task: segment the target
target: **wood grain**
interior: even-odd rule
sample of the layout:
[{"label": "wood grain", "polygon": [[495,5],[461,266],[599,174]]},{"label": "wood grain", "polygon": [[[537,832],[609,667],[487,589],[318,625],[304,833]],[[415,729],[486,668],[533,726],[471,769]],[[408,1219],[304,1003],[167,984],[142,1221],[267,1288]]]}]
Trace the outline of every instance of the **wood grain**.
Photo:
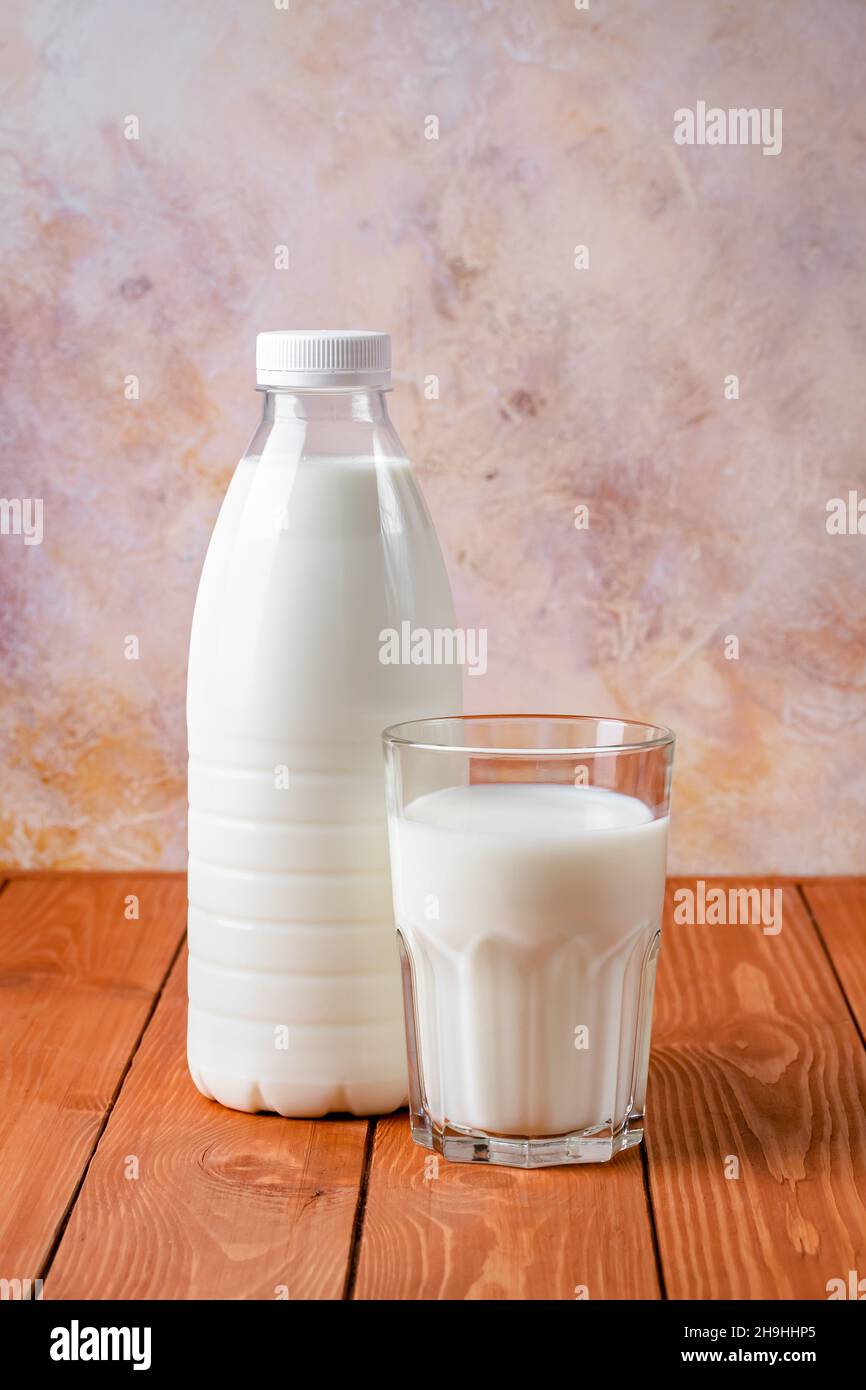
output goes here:
[{"label": "wood grain", "polygon": [[581,1286],[590,1299],[658,1298],[659,1291],[640,1155],[633,1150],[608,1164],[532,1170],[450,1164],[412,1143],[406,1113],[380,1120],[376,1132],[355,1292],[357,1299],[442,1300],[574,1300]]},{"label": "wood grain", "polygon": [[853,1013],[858,1022],[861,1036],[866,1036],[866,884],[862,881],[838,880],[803,885],[802,890]]},{"label": "wood grain", "polygon": [[[186,1068],[186,951],[178,960],[98,1148],[44,1289],[46,1298],[127,1299],[333,1299],[342,1296],[363,1163],[367,1122],[348,1119],[304,1121],[229,1111],[196,1092]],[[127,1176],[136,1160],[138,1176]]]},{"label": "wood grain", "polygon": [[[591,1299],[659,1297],[654,1221],[666,1294],[673,1298],[826,1298],[828,1280],[866,1271],[866,1029],[866,881],[842,880],[783,886],[783,930],[775,937],[748,926],[679,926],[673,921],[669,891],[650,1073],[646,1160],[634,1151],[605,1165],[530,1171],[450,1165],[412,1144],[405,1113],[378,1122],[367,1186],[364,1181],[366,1122],[350,1120],[292,1121],[225,1111],[197,1094],[185,1069],[185,960],[178,956],[166,988],[159,993],[184,929],[185,889],[181,876],[121,875],[10,876],[0,895],[0,998],[4,999],[0,1085],[0,1278],[36,1278],[48,1264],[46,1298],[339,1298],[349,1280],[357,1299],[573,1299],[583,1286]],[[123,902],[131,892],[140,898],[140,921],[126,921]],[[726,1156],[739,1162],[739,1178],[725,1178]]]},{"label": "wood grain", "polygon": [[[783,889],[783,928],[778,935],[764,935],[760,926],[685,926],[672,922],[670,887],[660,966],[648,1104],[648,1154],[652,1199],[668,1296],[677,1299],[827,1298],[827,1281],[866,1268],[866,1063],[861,1043],[811,921],[795,888]],[[739,1161],[739,1178],[725,1178],[726,1156]]]},{"label": "wood grain", "polygon": [[[0,895],[0,996],[3,1002],[3,1024],[0,1036],[0,1277],[22,1279],[39,1277],[135,1046],[184,931],[186,899],[184,882],[173,875],[154,878],[124,875],[10,881]],[[139,919],[128,921],[123,912],[128,894],[139,897]]]}]

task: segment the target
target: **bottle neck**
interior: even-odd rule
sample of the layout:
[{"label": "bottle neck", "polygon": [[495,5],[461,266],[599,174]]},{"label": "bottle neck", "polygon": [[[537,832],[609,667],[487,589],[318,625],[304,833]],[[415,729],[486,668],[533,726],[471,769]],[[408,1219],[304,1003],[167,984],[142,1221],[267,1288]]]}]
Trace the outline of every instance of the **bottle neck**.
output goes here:
[{"label": "bottle neck", "polygon": [[292,420],[307,421],[332,421],[374,423],[389,423],[385,390],[377,388],[300,391],[278,388],[260,388],[263,396],[262,424]]}]

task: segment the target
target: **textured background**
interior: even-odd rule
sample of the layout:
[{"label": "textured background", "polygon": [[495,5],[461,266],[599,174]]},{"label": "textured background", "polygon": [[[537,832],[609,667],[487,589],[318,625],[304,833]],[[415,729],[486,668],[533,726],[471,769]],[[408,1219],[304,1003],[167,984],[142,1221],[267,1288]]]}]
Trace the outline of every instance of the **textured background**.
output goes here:
[{"label": "textured background", "polygon": [[[669,723],[679,732],[672,865],[676,870],[838,872],[866,869],[866,537],[827,535],[826,500],[866,486],[864,459],[866,322],[863,69],[866,13],[862,0],[592,2],[587,14],[567,0],[292,0],[288,14],[264,0],[51,2],[7,10],[2,40],[2,495],[45,498],[43,546],[0,536],[0,861],[31,866],[184,865],[186,643],[198,571],[220,498],[254,423],[253,336],[260,327],[363,325],[392,331],[398,372],[392,408],[435,515],[463,624],[489,627],[489,673],[466,682],[472,708],[620,712]],[[715,106],[783,107],[783,153],[770,159],[754,148],[675,146],[673,111],[702,99]],[[740,375],[740,400],[723,399],[725,374]],[[123,637],[139,635],[141,660],[124,660]],[[573,529],[573,508],[590,505],[590,530]],[[141,400],[124,400],[123,378],[139,375]],[[290,246],[291,269],[274,269],[274,245]],[[573,269],[575,244],[590,246],[590,269]],[[440,376],[440,400],[424,400],[426,375]],[[139,117],[140,140],[123,139],[123,119]],[[726,635],[739,637],[740,660],[724,659]],[[439,141],[423,138],[429,114],[440,119]]]}]

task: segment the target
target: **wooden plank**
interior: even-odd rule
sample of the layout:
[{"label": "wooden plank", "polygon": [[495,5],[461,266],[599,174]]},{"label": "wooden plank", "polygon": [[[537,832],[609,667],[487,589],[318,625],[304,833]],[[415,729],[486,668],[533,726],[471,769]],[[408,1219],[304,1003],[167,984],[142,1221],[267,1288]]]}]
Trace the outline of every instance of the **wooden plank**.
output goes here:
[{"label": "wooden plank", "polygon": [[866,1034],[866,932],[866,880],[830,881],[820,884],[802,884],[802,890],[852,1011],[858,1022],[862,1036]]},{"label": "wooden plank", "polygon": [[411,1142],[406,1112],[380,1121],[377,1127],[355,1289],[357,1299],[442,1300],[499,1300],[659,1298],[659,1289],[640,1156],[634,1149],[607,1164],[528,1170],[448,1163]]},{"label": "wooden plank", "polygon": [[45,1286],[45,1298],[134,1299],[333,1299],[341,1296],[346,1276],[364,1155],[367,1121],[347,1119],[304,1121],[230,1111],[204,1098],[195,1089],[186,1069],[186,951],[176,964],[98,1148]]},{"label": "wooden plank", "polygon": [[[670,886],[659,976],[648,1104],[648,1154],[651,1190],[667,1294],[673,1299],[827,1298],[827,1281],[866,1269],[866,1061],[859,1037],[797,889],[783,889],[783,928],[778,935],[764,935],[760,926],[686,926],[673,923]],[[726,1178],[726,1156],[739,1160],[739,1178]]]},{"label": "wooden plank", "polygon": [[[3,1002],[0,1083],[0,1271],[5,1278],[39,1278],[128,1063],[184,931],[186,902],[184,881],[174,876],[156,879],[127,874],[120,877],[55,877],[38,881],[12,880],[0,894],[0,986]],[[125,908],[129,894],[138,897],[139,919],[126,919]]]},{"label": "wooden plank", "polygon": [[95,870],[91,869],[71,868],[65,869],[6,867],[0,868],[0,872],[7,882],[30,881],[55,882],[60,878],[73,881],[100,880],[127,880],[132,872],[136,880],[174,880],[178,882],[185,882],[185,873],[159,868],[137,867],[133,870],[108,868]]}]

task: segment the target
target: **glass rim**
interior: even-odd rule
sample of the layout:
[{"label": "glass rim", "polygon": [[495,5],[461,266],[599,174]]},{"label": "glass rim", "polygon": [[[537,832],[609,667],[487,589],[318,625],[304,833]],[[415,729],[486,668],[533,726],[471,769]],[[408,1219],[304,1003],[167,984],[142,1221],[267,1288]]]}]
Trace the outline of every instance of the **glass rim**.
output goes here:
[{"label": "glass rim", "polygon": [[[442,716],[400,722],[385,729],[381,735],[385,746],[412,748],[424,751],[460,753],[473,756],[520,758],[592,756],[635,753],[673,746],[677,735],[669,728],[658,724],[608,715],[568,714],[506,714],[474,714]],[[493,723],[498,721],[514,723],[531,723],[554,722],[573,724],[581,722],[617,723],[628,729],[649,732],[652,737],[615,744],[562,744],[552,747],[477,746],[430,741],[410,736],[412,730],[428,729],[432,726],[463,726],[473,723]]]}]

